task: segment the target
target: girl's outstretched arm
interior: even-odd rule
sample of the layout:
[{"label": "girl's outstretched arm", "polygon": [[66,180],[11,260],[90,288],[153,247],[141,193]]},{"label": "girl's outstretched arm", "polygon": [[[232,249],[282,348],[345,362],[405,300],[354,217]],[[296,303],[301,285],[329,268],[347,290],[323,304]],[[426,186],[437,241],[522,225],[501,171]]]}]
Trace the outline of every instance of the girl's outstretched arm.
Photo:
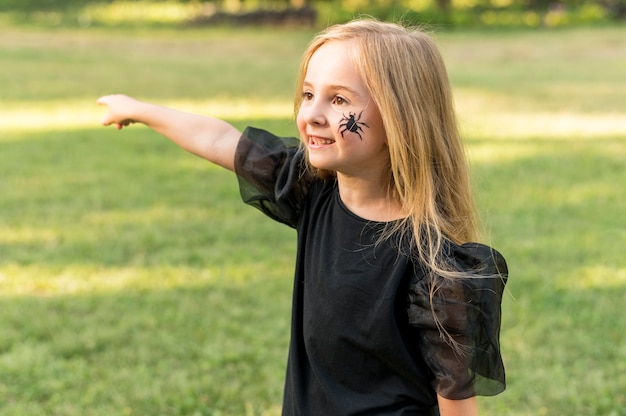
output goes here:
[{"label": "girl's outstretched arm", "polygon": [[438,395],[438,403],[441,416],[478,416],[478,408],[477,406],[476,397],[472,397],[467,399],[461,400],[454,400],[446,399]]},{"label": "girl's outstretched arm", "polygon": [[159,133],[168,138],[181,147],[190,152],[230,170],[234,170],[234,156],[241,133],[231,125],[221,120],[183,112],[160,106],[140,101],[124,95],[109,95],[98,98],[97,103],[108,107],[108,111],[102,120],[102,124],[106,126],[113,124],[119,129],[136,122],[144,124]]}]

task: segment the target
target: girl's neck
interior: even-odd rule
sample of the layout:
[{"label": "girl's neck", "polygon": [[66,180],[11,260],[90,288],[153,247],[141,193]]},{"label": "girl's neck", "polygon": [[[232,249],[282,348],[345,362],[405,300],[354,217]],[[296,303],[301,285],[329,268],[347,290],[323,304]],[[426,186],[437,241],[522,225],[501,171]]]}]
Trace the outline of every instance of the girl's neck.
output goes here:
[{"label": "girl's neck", "polygon": [[388,222],[400,219],[406,217],[403,211],[400,203],[389,188],[389,184],[382,181],[373,181],[358,177],[352,177],[338,173],[337,178],[340,198],[344,205],[352,212],[356,215],[367,220],[381,222]]}]

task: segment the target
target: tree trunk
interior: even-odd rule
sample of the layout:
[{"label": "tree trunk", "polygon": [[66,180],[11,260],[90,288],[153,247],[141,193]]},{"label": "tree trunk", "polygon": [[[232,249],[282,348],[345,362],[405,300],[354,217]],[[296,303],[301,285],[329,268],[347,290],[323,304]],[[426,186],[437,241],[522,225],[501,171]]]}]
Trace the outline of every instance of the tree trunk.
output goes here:
[{"label": "tree trunk", "polygon": [[451,9],[452,4],[452,0],[436,0],[437,5],[440,11],[448,13]]}]

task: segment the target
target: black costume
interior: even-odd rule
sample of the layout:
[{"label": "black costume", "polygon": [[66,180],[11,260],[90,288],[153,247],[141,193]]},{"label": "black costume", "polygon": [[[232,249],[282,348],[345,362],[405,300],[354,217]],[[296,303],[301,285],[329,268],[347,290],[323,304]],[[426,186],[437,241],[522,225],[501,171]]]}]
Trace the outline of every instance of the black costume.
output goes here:
[{"label": "black costume", "polygon": [[463,354],[458,354],[443,338],[432,313],[429,284],[421,266],[398,250],[403,242],[392,237],[379,244],[378,239],[386,224],[363,219],[350,212],[342,203],[335,180],[322,181],[311,176],[305,168],[303,151],[298,148],[298,139],[277,137],[265,131],[248,128],[239,141],[235,162],[242,198],[272,218],[298,229],[298,251],[294,285],[291,339],[283,406],[283,415],[438,415],[436,393],[450,399],[462,399],[478,395],[496,395],[505,389],[505,376],[499,348],[500,305],[507,274],[506,263],[501,255],[487,246],[471,243],[460,246],[448,241],[445,250],[451,264],[460,271],[470,271],[491,277],[460,279],[442,279],[432,304],[442,325],[457,341],[465,346]]}]

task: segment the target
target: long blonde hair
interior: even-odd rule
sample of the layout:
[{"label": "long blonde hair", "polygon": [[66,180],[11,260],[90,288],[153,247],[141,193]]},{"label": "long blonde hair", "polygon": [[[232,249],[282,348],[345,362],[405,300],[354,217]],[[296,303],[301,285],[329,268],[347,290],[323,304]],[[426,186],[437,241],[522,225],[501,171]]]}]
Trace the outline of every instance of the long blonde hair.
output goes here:
[{"label": "long blonde hair", "polygon": [[[394,225],[386,235],[390,235],[399,231],[412,236],[411,253],[424,263],[434,274],[452,278],[456,273],[447,267],[442,256],[443,244],[446,238],[458,244],[477,240],[477,224],[466,158],[457,125],[451,88],[443,59],[433,39],[420,29],[406,28],[400,25],[367,19],[330,27],[316,36],[309,45],[303,57],[295,102],[296,114],[302,101],[301,91],[310,58],[323,44],[333,41],[354,41],[355,47],[350,50],[351,57],[382,117],[390,154],[390,195],[397,199],[408,216]],[[322,176],[329,173],[317,172]]]},{"label": "long blonde hair", "polygon": [[[305,52],[301,65],[294,106],[296,115],[302,102],[302,88],[311,56],[326,42],[354,40],[354,47],[350,49],[351,57],[382,117],[390,155],[390,167],[389,196],[398,200],[407,216],[402,220],[391,223],[382,239],[398,233],[403,241],[408,241],[408,254],[426,269],[431,278],[430,294],[433,317],[442,335],[460,353],[465,347],[457,343],[445,329],[436,314],[433,299],[438,289],[435,276],[446,278],[472,277],[461,271],[452,269],[443,251],[446,239],[458,244],[478,240],[478,228],[468,166],[457,124],[452,93],[444,61],[434,40],[425,32],[417,28],[406,28],[400,25],[367,19],[329,27],[314,38]],[[309,166],[313,172],[326,179],[332,172],[319,171]]]}]

